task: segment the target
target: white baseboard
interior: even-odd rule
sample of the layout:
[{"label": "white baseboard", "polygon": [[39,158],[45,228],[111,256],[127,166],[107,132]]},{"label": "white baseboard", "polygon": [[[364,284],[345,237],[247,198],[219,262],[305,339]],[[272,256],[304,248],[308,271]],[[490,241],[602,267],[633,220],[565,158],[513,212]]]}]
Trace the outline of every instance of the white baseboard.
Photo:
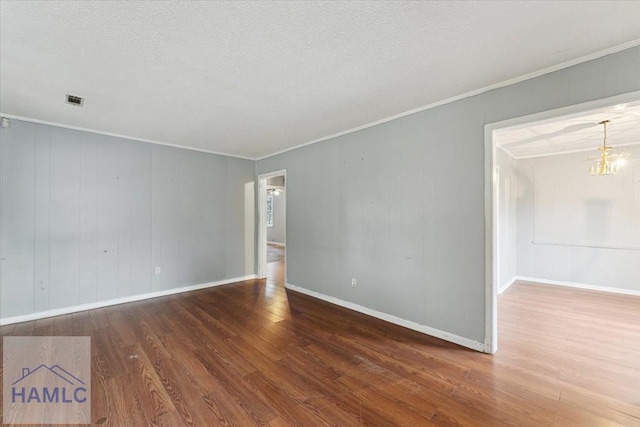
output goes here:
[{"label": "white baseboard", "polygon": [[581,289],[628,295],[636,296],[640,296],[640,290],[633,290],[627,289],[585,284],[573,282],[550,280],[524,276],[516,276],[515,280],[551,285],[561,286]]},{"label": "white baseboard", "polygon": [[518,280],[520,280],[519,277],[520,276],[515,276],[511,278],[506,284],[499,288],[498,293],[498,294],[502,294],[505,291],[514,283]]},{"label": "white baseboard", "polygon": [[277,242],[267,241],[267,244],[270,245],[282,247],[285,247],[285,243]]},{"label": "white baseboard", "polygon": [[481,352],[485,352],[485,344],[446,332],[392,315],[381,312],[353,303],[290,284],[285,284],[286,288],[349,309],[401,326],[438,338]]},{"label": "white baseboard", "polygon": [[35,320],[89,310],[116,305],[143,300],[202,289],[212,287],[224,285],[241,281],[255,279],[256,274],[246,276],[194,285],[142,294],[95,302],[43,311],[22,315],[4,318],[0,318],[0,326],[17,323]]}]

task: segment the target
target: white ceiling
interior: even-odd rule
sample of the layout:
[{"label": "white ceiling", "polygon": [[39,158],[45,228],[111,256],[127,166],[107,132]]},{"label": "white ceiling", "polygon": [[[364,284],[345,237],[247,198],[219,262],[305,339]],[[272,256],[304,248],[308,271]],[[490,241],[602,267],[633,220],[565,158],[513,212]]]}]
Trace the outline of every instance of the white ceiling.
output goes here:
[{"label": "white ceiling", "polygon": [[[257,158],[389,117],[413,109],[640,39],[640,1],[530,2],[448,1],[400,2],[214,2],[0,1],[0,111],[6,114],[238,156]],[[63,102],[66,92],[87,98],[84,107],[69,106]]]},{"label": "white ceiling", "polygon": [[640,144],[640,101],[637,101],[570,115],[502,129],[495,131],[494,138],[497,145],[516,159],[583,151],[592,151],[596,154],[596,148],[603,145],[604,129],[600,122],[604,120],[611,121],[607,125],[607,145],[615,148],[629,145]]}]

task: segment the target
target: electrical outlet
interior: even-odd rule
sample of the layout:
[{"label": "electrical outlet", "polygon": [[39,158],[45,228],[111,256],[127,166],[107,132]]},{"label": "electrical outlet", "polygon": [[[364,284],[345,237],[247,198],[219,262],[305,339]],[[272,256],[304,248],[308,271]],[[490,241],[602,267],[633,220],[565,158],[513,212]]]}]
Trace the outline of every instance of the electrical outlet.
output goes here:
[{"label": "electrical outlet", "polygon": [[155,270],[155,275],[160,275],[161,273],[161,269],[160,267],[156,267]]},{"label": "electrical outlet", "polygon": [[357,283],[356,278],[352,278],[351,285],[352,287],[356,287],[357,285]]}]

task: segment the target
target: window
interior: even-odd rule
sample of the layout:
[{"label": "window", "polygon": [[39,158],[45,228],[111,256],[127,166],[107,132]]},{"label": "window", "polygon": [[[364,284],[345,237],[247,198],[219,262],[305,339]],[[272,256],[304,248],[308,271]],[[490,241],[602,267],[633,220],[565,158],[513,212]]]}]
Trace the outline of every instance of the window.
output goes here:
[{"label": "window", "polygon": [[273,196],[271,195],[267,195],[266,200],[266,223],[267,227],[273,227]]}]

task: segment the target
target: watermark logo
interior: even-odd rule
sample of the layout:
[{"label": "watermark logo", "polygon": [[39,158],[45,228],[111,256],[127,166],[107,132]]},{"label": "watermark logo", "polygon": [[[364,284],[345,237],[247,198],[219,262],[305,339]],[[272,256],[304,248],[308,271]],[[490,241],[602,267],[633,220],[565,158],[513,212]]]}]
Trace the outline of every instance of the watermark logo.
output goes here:
[{"label": "watermark logo", "polygon": [[89,424],[91,420],[91,344],[90,337],[3,337],[3,419],[4,423],[23,424]]},{"label": "watermark logo", "polygon": [[[85,382],[76,377],[63,368],[58,365],[50,367],[43,364],[32,370],[28,368],[22,368],[22,377],[12,384],[11,393],[11,403],[15,403],[19,401],[22,403],[30,403],[34,402],[41,403],[84,403],[87,399],[86,395],[87,391]],[[21,387],[19,383],[24,382],[29,376],[37,374],[50,377],[48,378],[42,378],[38,382],[44,384],[40,387]],[[63,383],[54,386],[53,383]]]}]

